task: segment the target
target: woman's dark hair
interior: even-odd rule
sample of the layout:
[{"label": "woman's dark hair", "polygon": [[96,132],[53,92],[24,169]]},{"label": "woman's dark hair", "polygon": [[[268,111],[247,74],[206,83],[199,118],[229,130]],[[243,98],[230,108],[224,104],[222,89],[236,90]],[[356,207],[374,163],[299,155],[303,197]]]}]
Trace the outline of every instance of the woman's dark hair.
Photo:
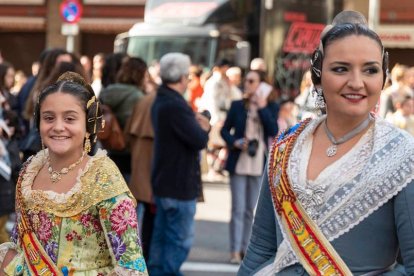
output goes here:
[{"label": "woman's dark hair", "polygon": [[10,63],[6,62],[2,62],[4,63],[0,63],[0,91],[9,90],[11,89],[7,87],[6,86],[5,81],[5,77],[7,73],[8,70],[13,67]]},{"label": "woman's dark hair", "polygon": [[388,70],[388,53],[384,51],[384,47],[378,35],[364,24],[356,23],[342,23],[334,26],[322,36],[321,40],[321,44],[319,48],[315,50],[312,56],[311,66],[312,71],[311,72],[312,81],[315,85],[319,85],[321,82],[321,76],[324,53],[327,47],[335,41],[352,35],[365,36],[377,42],[381,49],[382,53],[383,61],[382,59],[383,79],[385,85],[385,83]]},{"label": "woman's dark hair", "polygon": [[45,88],[39,95],[35,109],[35,120],[36,126],[39,130],[40,122],[40,112],[41,106],[44,101],[49,95],[60,92],[71,95],[78,99],[82,107],[86,114],[86,130],[90,135],[91,146],[93,146],[95,142],[95,138],[97,134],[102,128],[102,112],[93,90],[91,86],[86,82],[82,76],[77,73],[71,72],[65,72],[57,81],[57,82]]},{"label": "woman's dark hair", "polygon": [[112,53],[108,55],[107,54],[102,70],[102,79],[101,77],[102,86],[105,87],[116,82],[116,77],[122,63],[122,61],[126,55],[125,53]]},{"label": "woman's dark hair", "polygon": [[122,62],[121,66],[116,79],[118,83],[121,83],[134,85],[142,89],[145,75],[147,71],[147,65],[145,61],[140,58],[136,57],[125,57]]},{"label": "woman's dark hair", "polygon": [[27,99],[24,110],[23,116],[28,120],[32,119],[34,108],[35,103],[34,101],[38,96],[40,92],[44,87],[45,82],[50,75],[53,69],[55,68],[56,62],[60,56],[70,54],[66,50],[59,48],[55,48],[44,51],[40,57],[42,61],[40,67],[39,72],[36,78],[36,81]]}]

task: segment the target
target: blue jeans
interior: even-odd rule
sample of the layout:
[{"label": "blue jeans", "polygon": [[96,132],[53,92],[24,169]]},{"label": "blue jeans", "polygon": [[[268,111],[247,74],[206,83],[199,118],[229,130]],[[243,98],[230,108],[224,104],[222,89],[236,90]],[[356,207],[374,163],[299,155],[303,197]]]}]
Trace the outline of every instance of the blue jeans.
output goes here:
[{"label": "blue jeans", "polygon": [[149,272],[151,276],[156,276],[161,275],[165,276],[170,275],[182,275],[179,270],[182,264],[186,259],[190,251],[193,242],[194,234],[194,217],[196,209],[196,199],[192,200],[179,200],[171,198],[159,197],[155,197],[157,209],[151,242],[149,260]]},{"label": "blue jeans", "polygon": [[231,210],[230,231],[230,252],[245,252],[250,238],[253,219],[254,208],[255,208],[259,195],[261,176],[252,176],[234,174],[230,176],[230,181],[232,204]]}]

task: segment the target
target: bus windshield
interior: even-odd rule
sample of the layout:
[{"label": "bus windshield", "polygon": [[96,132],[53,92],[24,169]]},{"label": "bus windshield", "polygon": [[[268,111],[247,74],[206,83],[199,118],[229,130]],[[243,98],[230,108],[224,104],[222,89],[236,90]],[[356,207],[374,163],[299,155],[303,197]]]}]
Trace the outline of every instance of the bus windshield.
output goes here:
[{"label": "bus windshield", "polygon": [[137,56],[145,60],[150,65],[154,60],[159,60],[164,54],[172,52],[179,52],[184,53],[190,56],[193,64],[197,64],[206,67],[210,67],[214,61],[215,57],[213,54],[216,51],[217,43],[215,39],[210,37],[173,37],[139,36],[129,37],[127,52],[130,56]]}]

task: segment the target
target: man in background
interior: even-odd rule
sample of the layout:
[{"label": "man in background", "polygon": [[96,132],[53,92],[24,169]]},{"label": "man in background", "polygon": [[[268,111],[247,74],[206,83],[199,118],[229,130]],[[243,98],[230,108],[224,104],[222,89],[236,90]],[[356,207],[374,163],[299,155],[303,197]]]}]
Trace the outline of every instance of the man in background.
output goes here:
[{"label": "man in background", "polygon": [[189,56],[179,53],[170,53],[163,56],[160,61],[160,75],[162,82],[151,110],[151,117],[154,129],[154,158],[151,178],[154,196],[157,209],[150,249],[149,266],[150,274],[154,276],[163,275],[181,275],[179,269],[187,257],[193,243],[194,229],[194,219],[197,198],[200,193],[201,182],[199,152],[206,147],[210,127],[208,119],[199,113],[194,113],[183,97],[188,85],[189,68],[191,63]]}]

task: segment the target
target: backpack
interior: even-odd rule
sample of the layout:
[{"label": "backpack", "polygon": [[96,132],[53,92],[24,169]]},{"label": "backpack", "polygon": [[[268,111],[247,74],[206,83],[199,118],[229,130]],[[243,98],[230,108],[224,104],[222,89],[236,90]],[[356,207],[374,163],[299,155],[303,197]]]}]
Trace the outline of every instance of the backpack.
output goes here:
[{"label": "backpack", "polygon": [[110,150],[120,151],[126,148],[126,143],[125,139],[123,131],[115,115],[109,106],[101,103],[101,107],[103,118],[106,122],[102,131],[98,132],[97,137],[102,144],[105,149]]}]

